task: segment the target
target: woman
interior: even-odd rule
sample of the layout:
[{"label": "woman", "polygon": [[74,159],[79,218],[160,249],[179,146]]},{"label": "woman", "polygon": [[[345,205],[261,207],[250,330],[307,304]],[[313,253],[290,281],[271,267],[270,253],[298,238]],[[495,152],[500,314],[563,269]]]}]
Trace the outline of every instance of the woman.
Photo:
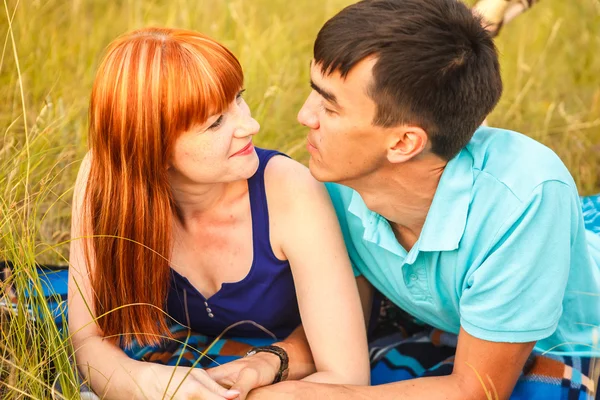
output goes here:
[{"label": "woman", "polygon": [[[317,372],[306,379],[329,383],[368,384],[369,368],[364,325],[357,291],[339,228],[326,192],[304,167],[277,152],[255,149],[251,141],[260,128],[242,97],[243,77],[239,62],[226,48],[202,34],[182,30],[149,28],[126,34],[111,44],[97,74],[91,98],[90,113],[89,152],[82,164],[75,188],[71,237],[88,239],[72,241],[69,287],[69,323],[79,368],[95,390],[105,398],[162,398],[165,393],[176,398],[218,399],[244,397],[249,389],[285,379],[286,352],[289,359],[289,379],[300,379],[312,371],[293,358],[293,349],[309,342]],[[129,358],[123,350],[135,344],[156,344],[168,335],[172,319],[198,333],[214,336],[240,320],[252,320],[280,339],[275,348],[260,348],[215,375],[236,390],[227,390],[202,370],[147,363]],[[234,336],[266,336],[257,326],[246,324],[233,327],[228,333]]]}]

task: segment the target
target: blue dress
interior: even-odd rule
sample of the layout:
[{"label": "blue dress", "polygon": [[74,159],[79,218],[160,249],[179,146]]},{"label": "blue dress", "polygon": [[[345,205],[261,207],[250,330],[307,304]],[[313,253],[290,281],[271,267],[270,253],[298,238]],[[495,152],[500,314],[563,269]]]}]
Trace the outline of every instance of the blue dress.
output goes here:
[{"label": "blue dress", "polygon": [[[192,331],[209,336],[218,336],[228,327],[238,322],[250,320],[265,328],[279,338],[285,338],[301,323],[294,284],[289,262],[280,260],[274,254],[270,244],[269,225],[269,217],[264,180],[265,167],[271,158],[282,153],[256,148],[259,159],[258,171],[248,181],[248,185],[252,223],[253,249],[254,258],[248,275],[239,282],[223,284],[220,290],[207,299],[183,276],[172,269],[172,279],[168,295],[167,306],[167,313],[181,324],[190,327]],[[227,331],[226,337],[254,337],[265,338],[269,335],[251,323],[243,323]]]}]

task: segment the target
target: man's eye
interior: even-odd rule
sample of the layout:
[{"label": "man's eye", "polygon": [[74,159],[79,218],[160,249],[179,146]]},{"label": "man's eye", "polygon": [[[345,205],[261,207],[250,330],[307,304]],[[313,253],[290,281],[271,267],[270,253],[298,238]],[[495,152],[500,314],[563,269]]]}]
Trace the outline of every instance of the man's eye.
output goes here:
[{"label": "man's eye", "polygon": [[335,111],[331,109],[326,107],[325,104],[321,104],[321,108],[326,114],[331,115],[336,114],[336,112]]},{"label": "man's eye", "polygon": [[222,115],[207,129],[211,129],[212,130],[218,128],[222,123],[223,119],[223,115]]}]

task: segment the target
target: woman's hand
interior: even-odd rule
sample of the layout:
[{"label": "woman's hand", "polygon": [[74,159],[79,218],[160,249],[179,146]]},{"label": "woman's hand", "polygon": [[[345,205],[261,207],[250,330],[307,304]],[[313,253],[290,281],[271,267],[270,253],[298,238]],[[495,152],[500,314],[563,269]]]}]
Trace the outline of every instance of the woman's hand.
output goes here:
[{"label": "woman's hand", "polygon": [[166,398],[180,400],[190,400],[194,399],[203,400],[213,400],[234,399],[238,397],[239,392],[234,390],[229,390],[220,385],[214,380],[210,378],[206,371],[199,368],[177,367],[161,365],[157,364],[145,363],[135,375],[134,378],[137,385],[137,394],[136,398],[145,399],[161,399]]},{"label": "woman's hand", "polygon": [[281,361],[278,356],[273,354],[262,352],[253,355],[249,357],[239,359],[217,367],[207,370],[208,376],[218,383],[239,392],[239,400],[244,400],[250,391],[253,389],[269,385],[273,382],[279,370]]}]

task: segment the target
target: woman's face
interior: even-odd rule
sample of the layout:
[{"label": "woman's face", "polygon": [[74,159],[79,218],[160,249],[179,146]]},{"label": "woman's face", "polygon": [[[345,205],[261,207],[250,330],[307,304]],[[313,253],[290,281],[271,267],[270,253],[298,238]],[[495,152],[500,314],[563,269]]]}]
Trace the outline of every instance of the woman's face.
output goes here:
[{"label": "woman's face", "polygon": [[252,138],[258,131],[260,127],[257,121],[251,117],[249,107],[241,96],[241,90],[227,110],[220,114],[211,116],[201,126],[197,126],[180,135],[175,143],[169,171],[172,179],[178,182],[205,184],[228,182],[248,179],[255,173],[258,167],[258,158],[252,143]]}]

